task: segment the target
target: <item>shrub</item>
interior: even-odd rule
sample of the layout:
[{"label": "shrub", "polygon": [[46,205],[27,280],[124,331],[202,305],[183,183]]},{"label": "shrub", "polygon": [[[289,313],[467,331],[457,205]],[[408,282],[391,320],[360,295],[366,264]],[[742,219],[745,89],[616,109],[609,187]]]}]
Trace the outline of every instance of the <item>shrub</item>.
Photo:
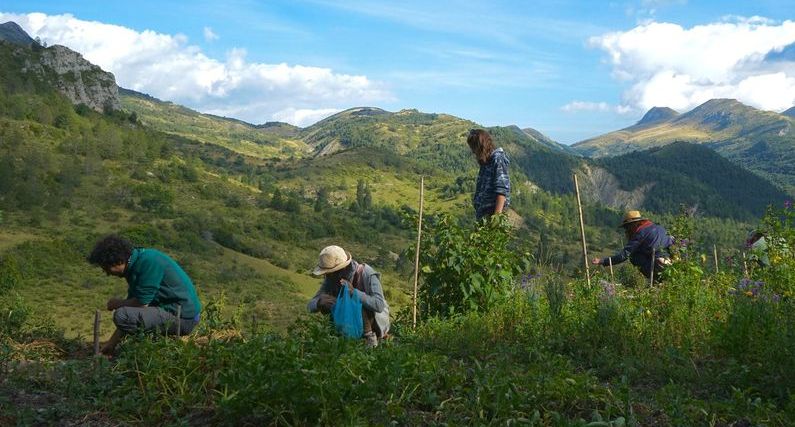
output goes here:
[{"label": "shrub", "polygon": [[172,208],[172,204],[174,200],[174,196],[171,190],[157,183],[147,183],[136,186],[134,193],[138,200],[138,204],[144,211],[161,214],[170,212]]},{"label": "shrub", "polygon": [[423,250],[421,257],[423,283],[421,295],[422,307],[430,315],[446,316],[467,311],[487,311],[511,295],[514,288],[513,281],[529,264],[529,254],[520,254],[510,247],[511,239],[511,228],[505,216],[497,215],[483,222],[479,222],[473,230],[467,230],[458,225],[451,216],[443,215],[436,220],[427,221],[423,236]]}]

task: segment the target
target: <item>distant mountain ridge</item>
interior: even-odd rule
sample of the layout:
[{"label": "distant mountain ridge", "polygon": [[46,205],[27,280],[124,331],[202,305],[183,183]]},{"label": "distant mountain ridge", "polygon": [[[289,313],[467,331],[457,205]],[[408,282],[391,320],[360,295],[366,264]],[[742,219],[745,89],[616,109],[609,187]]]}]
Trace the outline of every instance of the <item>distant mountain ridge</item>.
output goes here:
[{"label": "distant mountain ridge", "polygon": [[[498,145],[506,149],[512,162],[513,178],[519,191],[526,187],[522,180],[529,180],[530,185],[554,193],[569,193],[573,192],[572,173],[582,175],[584,198],[618,209],[637,208],[676,212],[680,203],[695,203],[708,215],[751,218],[762,213],[766,204],[786,196],[769,183],[723,159],[710,149],[689,144],[674,144],[668,149],[651,153],[644,152],[613,159],[607,158],[594,161],[566,151],[538,131],[508,126],[488,128]],[[474,176],[476,166],[465,143],[467,133],[476,123],[447,114],[425,113],[412,109],[390,112],[376,107],[357,107],[340,112],[303,129],[284,124],[254,125],[237,120],[202,114],[178,105],[122,89],[122,103],[135,111],[144,123],[167,132],[206,142],[219,144],[250,155],[255,154],[234,138],[260,138],[254,146],[269,153],[266,157],[288,153],[309,158],[314,162],[335,162],[356,157],[354,153],[383,150],[430,165],[458,176]],[[706,170],[724,178],[715,183],[703,177]],[[289,129],[289,138],[273,130]],[[735,193],[727,194],[723,188],[732,188]],[[659,159],[676,159],[672,164]],[[664,115],[673,116],[669,111],[660,110]],[[744,183],[755,183],[752,190]]]},{"label": "distant mountain ridge", "polygon": [[[234,119],[199,113],[188,108],[133,91],[121,89],[121,102],[125,110],[135,114],[135,119],[149,128],[191,140],[220,146],[246,156],[256,163],[278,164],[282,167],[304,161],[335,164],[342,170],[361,166],[345,165],[350,161],[362,163],[375,153],[389,153],[382,156],[387,165],[411,165],[407,173],[435,175],[456,182],[449,192],[468,192],[468,183],[476,174],[477,167],[465,142],[469,130],[480,125],[471,121],[442,113],[426,113],[413,109],[391,112],[375,107],[356,107],[337,113],[306,128],[275,122],[256,125]],[[634,207],[657,206],[673,209],[686,202],[688,191],[703,194],[710,201],[702,205],[707,214],[749,217],[761,213],[761,204],[741,203],[732,210],[722,208],[732,205],[714,184],[688,189],[699,181],[686,176],[698,176],[698,170],[681,170],[682,179],[670,177],[673,171],[662,168],[638,181],[627,180],[625,176],[641,176],[648,167],[644,162],[625,162],[621,164],[602,164],[574,154],[535,129],[521,129],[516,126],[487,128],[509,155],[517,196],[540,189],[553,194],[571,194],[573,190],[572,173],[582,174],[594,184],[591,200],[619,209]],[[8,60],[5,64],[12,73],[27,73],[26,63],[32,63],[45,49],[36,50],[2,43],[0,51],[13,56],[16,50],[19,63],[18,68]],[[675,116],[671,111],[660,109],[639,126],[654,127],[653,121],[671,117],[677,121],[686,115]],[[721,116],[703,109],[689,116],[703,116],[700,120],[717,122],[720,127]],[[662,182],[672,183],[664,187],[681,189],[681,194],[664,194],[654,189]],[[732,181],[719,184],[736,188],[739,195],[747,195],[749,190]],[[40,76],[58,86],[59,78],[56,72]],[[707,156],[709,152],[689,150],[697,160]],[[733,172],[731,176],[742,182],[749,181],[749,177]],[[773,192],[766,190],[759,193],[769,195]],[[357,153],[367,157],[358,159]]]},{"label": "distant mountain ridge", "polygon": [[[571,147],[583,155],[596,158],[614,156],[682,141],[706,145],[733,162],[756,172],[787,188],[790,193],[795,192],[795,121],[791,115],[795,113],[795,109],[788,110],[782,114],[759,110],[732,99],[713,99],[683,114],[659,114],[660,109],[651,109],[638,124],[576,143]],[[644,120],[650,115],[656,116],[655,121]]]}]

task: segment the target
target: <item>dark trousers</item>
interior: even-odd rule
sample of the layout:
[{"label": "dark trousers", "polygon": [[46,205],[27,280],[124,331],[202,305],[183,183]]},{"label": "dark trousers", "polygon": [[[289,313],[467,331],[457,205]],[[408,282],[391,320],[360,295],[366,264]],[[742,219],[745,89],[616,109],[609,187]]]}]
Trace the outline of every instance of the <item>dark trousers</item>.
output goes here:
[{"label": "dark trousers", "polygon": [[[113,314],[113,319],[114,323],[118,329],[126,333],[134,333],[140,330],[147,332],[157,333],[169,335],[177,335],[177,319],[175,315],[164,310],[158,307],[122,307],[115,310]],[[194,319],[180,319],[180,334],[185,335],[191,333],[197,323]]]}]

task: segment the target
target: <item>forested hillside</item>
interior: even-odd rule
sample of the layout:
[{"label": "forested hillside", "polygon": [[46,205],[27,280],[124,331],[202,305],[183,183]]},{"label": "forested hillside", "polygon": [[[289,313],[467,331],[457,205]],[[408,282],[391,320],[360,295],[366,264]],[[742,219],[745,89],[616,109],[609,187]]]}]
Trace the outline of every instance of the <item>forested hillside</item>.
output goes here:
[{"label": "forested hillside", "polygon": [[653,197],[647,197],[641,207],[647,210],[663,213],[676,213],[681,204],[695,208],[705,215],[748,220],[759,217],[772,201],[788,199],[787,194],[759,176],[736,166],[707,147],[681,142],[619,156],[600,159],[595,163],[613,172],[624,188],[631,189],[647,184],[653,185],[646,193],[654,193]]}]

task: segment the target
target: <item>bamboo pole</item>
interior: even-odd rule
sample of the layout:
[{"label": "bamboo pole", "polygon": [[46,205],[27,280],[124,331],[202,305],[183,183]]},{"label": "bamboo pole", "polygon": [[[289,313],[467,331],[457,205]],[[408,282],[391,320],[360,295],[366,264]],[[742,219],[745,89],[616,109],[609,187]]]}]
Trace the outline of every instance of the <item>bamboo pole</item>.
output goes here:
[{"label": "bamboo pole", "polygon": [[423,212],[424,196],[424,177],[421,177],[419,207],[417,239],[415,253],[414,289],[413,290],[413,309],[412,313],[413,323],[413,328],[416,328],[417,320],[417,309],[418,287],[419,262],[421,237]]},{"label": "bamboo pole", "polygon": [[713,250],[715,266],[715,270],[716,274],[719,273],[718,253],[717,250],[716,245],[713,245]]},{"label": "bamboo pole", "polygon": [[576,173],[573,176],[578,207],[582,246],[587,284],[590,289],[591,285],[589,265],[589,262],[587,254],[587,249],[585,237],[584,222],[582,210],[582,207],[579,189]]},{"label": "bamboo pole", "polygon": [[176,324],[176,334],[177,338],[181,337],[181,305],[177,305]]},{"label": "bamboo pole", "polygon": [[654,268],[656,264],[656,249],[653,249],[652,254],[651,262],[650,281],[650,287],[653,287],[654,281]]},{"label": "bamboo pole", "polygon": [[100,354],[100,319],[101,315],[100,310],[96,310],[95,313],[94,321],[93,348],[95,356]]}]

